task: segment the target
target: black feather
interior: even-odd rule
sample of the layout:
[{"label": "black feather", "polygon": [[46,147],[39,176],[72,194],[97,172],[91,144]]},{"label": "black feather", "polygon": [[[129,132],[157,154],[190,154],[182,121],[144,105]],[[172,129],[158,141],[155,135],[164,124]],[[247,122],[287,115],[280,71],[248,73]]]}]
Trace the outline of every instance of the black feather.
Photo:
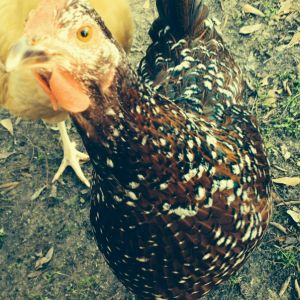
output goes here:
[{"label": "black feather", "polygon": [[187,35],[192,35],[197,27],[197,25],[201,23],[202,20],[206,18],[207,14],[207,9],[203,4],[203,0],[157,0],[156,2],[159,15],[159,19],[167,25],[169,25],[174,36],[178,39],[185,37]]}]

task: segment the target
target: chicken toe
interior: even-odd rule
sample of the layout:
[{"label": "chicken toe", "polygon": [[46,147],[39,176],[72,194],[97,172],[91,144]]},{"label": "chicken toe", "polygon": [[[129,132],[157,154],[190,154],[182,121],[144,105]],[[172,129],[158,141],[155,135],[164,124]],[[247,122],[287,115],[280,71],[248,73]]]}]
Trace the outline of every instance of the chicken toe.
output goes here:
[{"label": "chicken toe", "polygon": [[76,147],[75,143],[70,141],[70,139],[67,133],[65,122],[61,122],[57,124],[60,132],[63,145],[64,155],[63,159],[60,166],[53,179],[52,182],[54,182],[60,178],[64,171],[68,166],[72,167],[76,174],[79,179],[88,187],[90,187],[90,184],[88,180],[83,173],[83,172],[80,166],[80,161],[86,161],[90,160],[88,155],[77,150]]}]

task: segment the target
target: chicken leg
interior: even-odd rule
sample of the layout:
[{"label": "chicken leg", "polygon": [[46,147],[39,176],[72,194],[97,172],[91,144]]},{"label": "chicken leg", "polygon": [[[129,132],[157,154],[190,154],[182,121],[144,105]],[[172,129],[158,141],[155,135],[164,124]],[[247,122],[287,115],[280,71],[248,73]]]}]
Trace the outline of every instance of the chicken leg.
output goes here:
[{"label": "chicken leg", "polygon": [[90,187],[90,183],[89,182],[83,173],[81,168],[80,165],[80,161],[86,161],[90,160],[88,155],[77,150],[76,147],[75,142],[71,142],[67,132],[66,126],[64,121],[63,121],[59,123],[58,124],[58,129],[59,129],[62,141],[64,153],[64,156],[60,166],[53,179],[52,182],[54,182],[59,179],[59,178],[63,173],[65,169],[69,166],[72,167],[76,174],[79,179],[88,187]]}]

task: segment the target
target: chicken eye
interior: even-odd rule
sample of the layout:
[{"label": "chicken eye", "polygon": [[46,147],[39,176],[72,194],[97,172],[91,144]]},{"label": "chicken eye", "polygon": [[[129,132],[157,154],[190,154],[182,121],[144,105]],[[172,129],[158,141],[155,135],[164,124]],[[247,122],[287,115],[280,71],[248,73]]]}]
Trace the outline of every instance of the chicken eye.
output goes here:
[{"label": "chicken eye", "polygon": [[81,27],[77,32],[77,37],[80,41],[84,42],[88,42],[92,37],[93,35],[93,31],[92,27],[88,26],[83,26],[85,27]]}]

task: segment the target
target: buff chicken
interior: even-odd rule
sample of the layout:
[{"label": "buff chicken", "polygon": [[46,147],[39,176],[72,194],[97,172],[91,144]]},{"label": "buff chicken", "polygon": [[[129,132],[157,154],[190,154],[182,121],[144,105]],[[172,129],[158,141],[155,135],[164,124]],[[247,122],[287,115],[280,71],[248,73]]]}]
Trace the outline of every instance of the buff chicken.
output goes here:
[{"label": "buff chicken", "polygon": [[[64,121],[68,115],[67,111],[62,108],[56,108],[54,103],[49,103],[49,96],[36,82],[30,70],[23,68],[14,71],[9,74],[5,72],[4,67],[0,67],[0,105],[15,115],[23,118],[35,120],[41,118],[51,123],[58,123],[64,150],[64,158],[59,169],[52,180],[54,181],[58,179],[69,164],[72,167],[82,182],[89,186],[89,182],[84,175],[79,164],[79,160],[88,160],[88,156],[76,150],[74,145],[70,140],[68,136]],[[20,1],[22,0],[1,0],[0,5],[0,65],[4,63],[7,57],[10,48],[20,37],[24,29],[24,24],[29,12],[39,4],[40,0]],[[132,43],[133,27],[133,23],[130,9],[127,0],[90,0],[91,4],[101,16],[115,38],[126,51],[129,51]]]},{"label": "buff chicken", "polygon": [[255,118],[247,110],[243,97],[243,81],[241,71],[217,31],[213,22],[208,16],[208,10],[201,0],[156,0],[159,16],[150,29],[151,43],[137,72],[132,69],[124,52],[115,42],[99,16],[84,0],[46,0],[30,17],[26,25],[24,36],[12,50],[6,66],[9,71],[21,65],[33,71],[37,80],[60,107],[66,107],[80,134],[93,164],[94,173],[92,184],[91,221],[97,242],[109,265],[121,282],[141,299],[199,299],[239,269],[262,239],[270,220],[271,210],[269,165]]}]

